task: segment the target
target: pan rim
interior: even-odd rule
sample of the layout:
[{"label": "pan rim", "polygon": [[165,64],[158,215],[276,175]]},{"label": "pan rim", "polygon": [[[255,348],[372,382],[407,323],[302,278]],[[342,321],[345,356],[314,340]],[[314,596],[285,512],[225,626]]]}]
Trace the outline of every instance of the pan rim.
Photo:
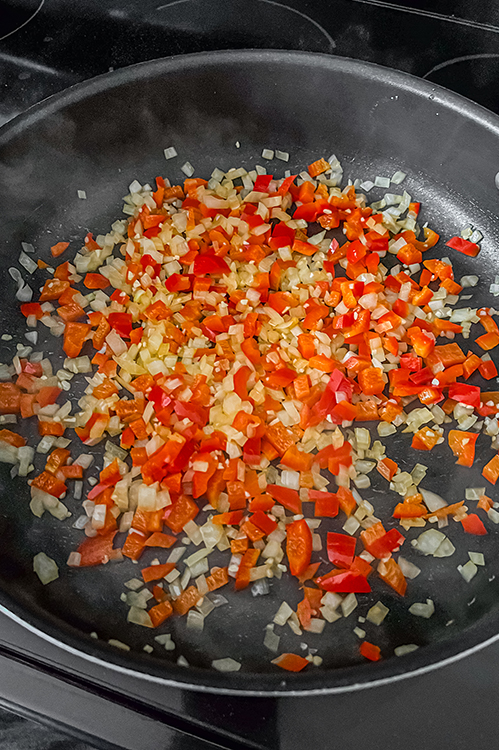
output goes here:
[{"label": "pan rim", "polygon": [[[0,611],[36,635],[71,654],[102,667],[107,667],[119,673],[158,684],[206,693],[260,697],[294,697],[349,693],[372,687],[380,687],[406,678],[424,675],[438,668],[447,666],[481,650],[499,639],[499,634],[488,625],[485,642],[471,628],[466,634],[472,645],[462,648],[451,640],[427,646],[423,650],[432,658],[434,650],[444,651],[443,657],[422,666],[411,666],[419,659],[411,654],[401,660],[392,658],[376,665],[362,664],[342,669],[318,670],[313,673],[298,675],[240,672],[233,676],[208,670],[180,668],[165,662],[165,668],[176,673],[171,677],[163,677],[142,666],[137,653],[121,654],[104,642],[90,644],[103,656],[88,653],[81,647],[70,645],[79,638],[66,631],[66,640],[51,635],[50,631],[58,629],[47,619],[43,621],[45,630],[29,621],[43,618],[27,610],[20,602],[0,603]],[[131,82],[152,77],[162,72],[196,69],[201,65],[216,64],[220,61],[274,63],[299,63],[310,67],[318,66],[337,72],[360,75],[366,80],[380,79],[385,83],[394,85],[399,93],[431,97],[436,105],[445,107],[489,130],[499,139],[499,117],[480,105],[442,87],[410,74],[377,64],[349,58],[302,51],[270,50],[244,50],[222,50],[159,58],[124,67],[75,84],[43,100],[17,116],[0,128],[0,148],[38,122],[68,106],[92,96],[113,90]],[[358,678],[346,684],[350,671],[354,671]],[[134,662],[130,667],[119,664],[120,658]],[[252,687],[258,681],[268,684],[267,688]],[[319,687],[313,686],[330,680],[333,684]],[[0,592],[3,601],[9,598]],[[380,672],[388,675],[375,677]]]},{"label": "pan rim", "polygon": [[[422,677],[436,670],[450,666],[486,648],[499,640],[499,633],[494,634],[487,639],[465,649],[423,666],[376,678],[344,684],[319,687],[295,687],[295,683],[321,680],[326,676],[342,673],[346,671],[367,672],[371,666],[380,667],[394,663],[395,657],[375,665],[369,663],[356,665],[344,669],[335,669],[302,675],[290,673],[283,678],[280,674],[264,673],[237,673],[235,678],[224,679],[225,675],[215,671],[189,667],[174,677],[164,677],[136,668],[124,666],[115,662],[112,657],[120,657],[120,652],[103,641],[92,641],[92,647],[98,643],[111,659],[106,661],[103,656],[96,656],[55,637],[22,618],[11,609],[0,603],[0,612],[25,629],[49,643],[76,657],[82,658],[93,665],[110,669],[119,674],[154,684],[206,694],[263,698],[294,698],[355,693],[372,688],[384,687],[400,681],[416,677]],[[239,687],[236,683],[228,685],[206,684],[206,678],[219,678],[220,683],[243,679],[247,681],[271,681],[278,685],[269,689]],[[191,680],[196,676],[200,676],[200,681],[195,683],[182,679],[182,674],[189,675]],[[442,645],[438,643],[426,647],[426,651],[440,649]],[[140,656],[135,651],[126,652],[127,657]],[[398,658],[395,663],[408,663]],[[165,664],[170,670],[175,665]],[[90,677],[91,683],[95,679]],[[306,677],[317,678],[312,680]]]},{"label": "pan rim", "polygon": [[[151,73],[170,65],[180,70],[198,67],[197,61],[225,58],[243,61],[247,58],[267,60],[278,59],[291,61],[300,58],[312,66],[316,60],[332,68],[350,73],[352,66],[370,73],[366,78],[371,79],[382,77],[384,81],[396,83],[399,89],[420,94],[428,93],[437,105],[441,104],[466,116],[493,131],[499,136],[499,116],[477,103],[438,84],[430,82],[411,73],[397,70],[387,66],[358,59],[324,53],[295,50],[251,49],[226,49],[167,56],[136,63],[77,82],[43,99],[17,115],[0,127],[0,148],[18,126],[27,127],[60,107],[62,103],[72,104],[84,99],[88,89],[96,94],[115,88],[134,79],[147,77]],[[439,99],[434,95],[439,92]]]}]

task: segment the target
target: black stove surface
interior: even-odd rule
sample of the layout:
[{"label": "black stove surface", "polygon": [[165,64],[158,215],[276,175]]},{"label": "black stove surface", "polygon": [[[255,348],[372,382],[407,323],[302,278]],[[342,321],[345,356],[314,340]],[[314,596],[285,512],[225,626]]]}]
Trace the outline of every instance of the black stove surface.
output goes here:
[{"label": "black stove surface", "polygon": [[398,5],[375,0],[182,0],[0,0],[0,125],[38,101],[74,83],[123,66],[158,57],[227,48],[276,48],[315,51],[362,59],[399,69],[444,85],[494,110],[499,112],[499,92],[496,85],[499,62],[499,5],[493,0],[482,0],[455,2],[451,0],[414,0]]},{"label": "black stove surface", "polygon": [[[406,71],[452,89],[499,113],[499,4],[494,1],[411,0],[397,5],[377,0],[97,0],[0,0],[0,125],[46,97],[77,82],[123,66],[158,57],[227,48],[274,48],[308,50],[362,59]],[[499,643],[461,661],[402,683],[338,696],[268,699],[213,696],[155,685],[141,678],[125,676],[70,654],[30,632],[0,612],[0,704],[26,716],[41,719],[101,747],[195,750],[212,747],[271,750],[316,746],[347,749],[365,746],[372,750],[407,748],[481,750],[495,746],[497,730],[495,697],[499,692]]]}]

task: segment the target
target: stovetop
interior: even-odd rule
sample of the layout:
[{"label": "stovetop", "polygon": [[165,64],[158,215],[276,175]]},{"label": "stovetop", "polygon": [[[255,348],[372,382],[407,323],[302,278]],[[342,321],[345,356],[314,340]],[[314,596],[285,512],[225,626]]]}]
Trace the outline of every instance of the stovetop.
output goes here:
[{"label": "stovetop", "polygon": [[[499,5],[493,0],[412,0],[398,5],[377,0],[109,0],[0,0],[0,125],[45,98],[77,82],[126,65],[165,56],[228,48],[268,48],[297,49],[358,58],[402,70],[448,87],[499,113]],[[0,612],[0,704],[26,715],[47,721],[100,747],[200,750],[211,747],[272,750],[301,748],[307,745],[348,748],[366,746],[373,750],[390,750],[402,744],[407,748],[439,749],[451,745],[457,750],[484,750],[495,744],[497,731],[495,697],[499,692],[499,643],[449,666],[400,683],[337,696],[270,699],[215,696],[159,686],[138,677],[125,676],[71,654],[37,636]]]},{"label": "stovetop", "polygon": [[0,0],[0,125],[40,100],[77,82],[120,67],[159,57],[226,48],[270,48],[307,50],[362,59],[402,70],[446,86],[495,111],[499,111],[499,89],[495,84],[499,71],[499,5],[493,0],[409,0],[398,5],[376,0]]}]

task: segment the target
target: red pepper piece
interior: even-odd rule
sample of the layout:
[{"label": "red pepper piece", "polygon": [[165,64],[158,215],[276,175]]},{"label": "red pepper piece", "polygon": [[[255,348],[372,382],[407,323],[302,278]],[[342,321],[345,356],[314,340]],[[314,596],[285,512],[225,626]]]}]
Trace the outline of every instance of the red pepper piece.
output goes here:
[{"label": "red pepper piece", "polygon": [[302,508],[300,497],[298,491],[288,488],[269,484],[267,487],[267,493],[282,505],[294,514],[301,514]]},{"label": "red pepper piece", "polygon": [[286,530],[287,535],[286,548],[291,574],[297,576],[301,575],[306,569],[310,563],[312,551],[312,534],[308,525],[304,518],[290,524]]},{"label": "red pepper piece", "polygon": [[355,555],[356,539],[346,534],[332,532],[328,532],[327,537],[327,547],[328,559],[332,564],[342,568],[350,568],[353,562]]},{"label": "red pepper piece", "polygon": [[359,648],[360,653],[366,658],[371,661],[379,661],[381,658],[380,648],[367,641],[363,641]]},{"label": "red pepper piece", "polygon": [[98,536],[91,538],[86,538],[80,545],[77,551],[81,556],[80,567],[92,566],[104,564],[115,557],[120,551],[113,548],[113,541],[116,535],[117,531],[112,532],[102,536]]},{"label": "red pepper piece", "polygon": [[339,593],[369,593],[371,589],[366,577],[360,573],[352,571],[347,571],[332,575],[328,575],[322,576],[316,579],[317,584],[324,590]]},{"label": "red pepper piece", "polygon": [[483,523],[479,517],[475,514],[469,514],[461,521],[464,531],[469,534],[478,535],[487,535],[488,533]]}]

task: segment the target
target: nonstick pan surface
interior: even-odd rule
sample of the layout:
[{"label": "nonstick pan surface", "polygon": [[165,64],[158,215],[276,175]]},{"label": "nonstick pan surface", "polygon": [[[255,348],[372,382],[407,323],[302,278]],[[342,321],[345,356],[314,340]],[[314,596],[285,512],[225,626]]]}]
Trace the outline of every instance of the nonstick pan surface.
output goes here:
[{"label": "nonstick pan surface", "polygon": [[[456,277],[475,272],[481,279],[468,306],[495,305],[487,290],[498,271],[498,191],[494,180],[499,169],[499,119],[475,104],[411,76],[366,63],[305,53],[241,51],[202,54],[144,63],[83,83],[32,108],[0,130],[0,179],[2,291],[1,306],[2,333],[12,334],[12,342],[0,341],[0,362],[10,362],[25,330],[7,268],[16,264],[22,241],[32,243],[42,259],[49,260],[49,247],[59,240],[70,240],[76,251],[87,231],[102,233],[120,214],[123,196],[134,178],[145,184],[161,173],[175,183],[184,179],[180,166],[189,159],[199,176],[208,177],[214,169],[263,164],[278,177],[286,167],[297,173],[315,158],[335,153],[343,163],[345,178],[391,176],[398,168],[409,174],[402,187],[423,204],[422,217],[442,236],[451,237],[469,223],[483,231],[482,251],[476,259],[452,255]],[[491,523],[486,537],[467,537],[457,525],[448,533],[458,549],[451,559],[417,558],[406,541],[405,555],[423,568],[403,601],[386,587],[376,586],[351,617],[328,626],[322,635],[294,636],[289,630],[282,639],[283,650],[299,653],[302,640],[324,657],[323,667],[291,676],[270,665],[271,654],[263,646],[264,629],[284,598],[294,607],[301,597],[295,584],[285,575],[268,596],[253,598],[250,589],[228,596],[231,603],[208,616],[203,634],[185,631],[185,617],[168,622],[177,650],[167,653],[157,645],[150,656],[141,649],[153,640],[150,631],[126,623],[126,607],[120,600],[123,584],[139,570],[130,561],[82,570],[65,568],[68,553],[80,543],[82,533],[51,518],[36,519],[28,510],[29,493],[24,479],[10,479],[8,466],[0,465],[0,601],[4,611],[62,646],[117,669],[143,674],[144,678],[209,691],[278,694],[350,690],[423,671],[494,640],[499,624],[499,535]],[[492,456],[489,437],[478,437],[476,466],[471,470],[457,467],[448,449],[425,455],[410,449],[410,437],[398,435],[387,439],[388,454],[409,472],[417,461],[430,466],[424,485],[452,502],[463,499],[465,486],[485,486],[480,470]],[[380,598],[391,610],[383,625],[369,628],[368,638],[381,646],[384,661],[363,664],[354,630],[356,619]],[[32,557],[41,549],[56,560],[61,570],[60,578],[44,588],[32,571]],[[394,502],[383,481],[373,477],[373,487],[361,494],[373,501],[381,519],[389,519]],[[469,551],[483,552],[488,565],[467,585],[457,571],[457,565],[466,563]],[[238,674],[219,674],[208,668],[212,660],[229,656],[244,663]],[[408,614],[410,603],[433,598],[437,611],[429,621]],[[261,161],[263,147],[290,152],[290,163]],[[396,645],[415,643],[421,648],[402,658],[391,656]],[[57,360],[60,343],[48,337],[43,349]],[[174,144],[180,157],[165,163],[163,149]],[[132,646],[126,653],[106,644],[113,637]],[[175,664],[180,653],[189,661],[189,669]],[[369,200],[380,199],[383,189],[371,191]],[[71,511],[78,516],[78,503],[68,500]],[[36,273],[33,286],[42,286],[42,275]],[[87,200],[78,199],[77,190],[86,190]],[[449,255],[441,242],[436,254]],[[408,534],[409,541],[420,533],[416,528]]]}]

